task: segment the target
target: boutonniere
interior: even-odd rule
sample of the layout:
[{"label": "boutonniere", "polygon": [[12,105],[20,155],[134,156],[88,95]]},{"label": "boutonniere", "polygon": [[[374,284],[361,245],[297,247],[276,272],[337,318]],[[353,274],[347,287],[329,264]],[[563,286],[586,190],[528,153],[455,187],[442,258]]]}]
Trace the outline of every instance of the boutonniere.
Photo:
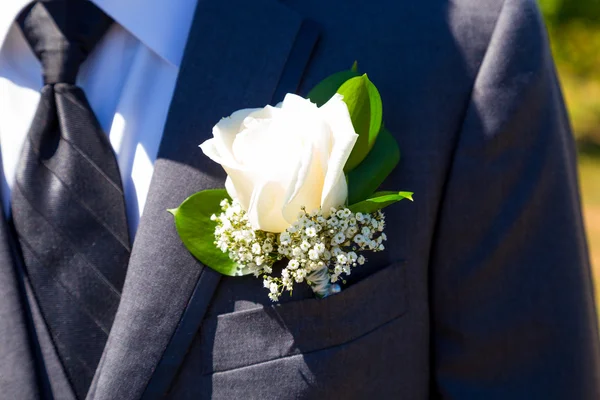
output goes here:
[{"label": "boutonniere", "polygon": [[[295,283],[310,285],[316,296],[322,298],[340,291],[339,281],[368,260],[365,254],[384,250],[386,241],[384,208],[403,199],[412,199],[412,192],[376,191],[399,162],[400,155],[397,142],[382,124],[382,102],[378,90],[365,74],[359,75],[355,64],[352,69],[329,76],[310,92],[307,99],[289,93],[279,105],[240,110],[221,120],[213,129],[213,137],[199,146],[205,155],[222,166],[227,174],[225,189],[204,190],[189,197],[177,209],[169,210],[174,216],[177,231],[187,249],[203,264],[225,275],[238,276],[249,274],[262,278],[270,300],[277,301],[284,291],[292,292]],[[275,263],[283,260],[281,269],[274,268]]]}]

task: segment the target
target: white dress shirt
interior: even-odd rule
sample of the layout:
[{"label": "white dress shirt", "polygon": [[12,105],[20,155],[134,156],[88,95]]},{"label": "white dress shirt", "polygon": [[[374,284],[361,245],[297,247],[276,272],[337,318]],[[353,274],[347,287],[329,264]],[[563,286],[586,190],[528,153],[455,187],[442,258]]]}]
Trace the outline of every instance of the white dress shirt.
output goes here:
[{"label": "white dress shirt", "polygon": [[[107,134],[116,153],[122,178],[130,230],[133,237],[143,210],[162,134],[197,0],[92,0],[116,21],[81,67],[77,83],[84,91],[102,127]],[[10,194],[20,153],[39,100],[39,92],[43,85],[41,66],[14,21],[21,10],[30,0],[12,0],[0,2],[0,144],[3,179],[2,198],[5,214],[10,215]]]}]

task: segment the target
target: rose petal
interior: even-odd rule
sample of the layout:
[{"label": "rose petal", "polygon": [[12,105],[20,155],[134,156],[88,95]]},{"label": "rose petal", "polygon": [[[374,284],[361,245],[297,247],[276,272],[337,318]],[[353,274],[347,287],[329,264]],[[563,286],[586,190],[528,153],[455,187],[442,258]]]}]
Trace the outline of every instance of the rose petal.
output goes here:
[{"label": "rose petal", "polygon": [[278,199],[282,199],[285,193],[285,189],[276,182],[265,182],[256,186],[253,193],[248,210],[248,218],[254,229],[258,229],[269,232],[278,233],[285,231],[290,225],[283,217],[281,204],[278,204]]},{"label": "rose petal", "polygon": [[255,174],[253,171],[244,169],[244,167],[236,163],[233,158],[222,158],[216,145],[216,139],[209,139],[203,143],[200,147],[204,154],[212,160],[222,166],[228,176],[226,183],[226,189],[230,197],[239,201],[244,210],[248,209],[253,188],[253,181]]},{"label": "rose petal", "polygon": [[229,117],[221,119],[213,128],[212,133],[215,140],[215,146],[222,157],[228,159],[233,156],[232,148],[237,134],[241,131],[242,124],[248,115],[250,115],[260,109],[243,109],[235,112]]},{"label": "rose petal", "polygon": [[323,112],[323,117],[329,124],[333,137],[333,147],[329,157],[327,172],[321,197],[321,203],[324,212],[327,212],[331,206],[340,206],[345,203],[347,196],[347,185],[343,170],[346,162],[355,144],[358,137],[353,127],[347,107],[340,95],[333,95],[335,96],[319,109]]},{"label": "rose petal", "polygon": [[286,195],[283,208],[283,216],[289,223],[293,223],[297,218],[298,214],[304,206],[308,212],[316,210],[320,207],[320,195],[323,187],[325,172],[318,156],[312,146],[305,148],[303,156],[298,166],[297,171],[289,187],[290,189]]}]

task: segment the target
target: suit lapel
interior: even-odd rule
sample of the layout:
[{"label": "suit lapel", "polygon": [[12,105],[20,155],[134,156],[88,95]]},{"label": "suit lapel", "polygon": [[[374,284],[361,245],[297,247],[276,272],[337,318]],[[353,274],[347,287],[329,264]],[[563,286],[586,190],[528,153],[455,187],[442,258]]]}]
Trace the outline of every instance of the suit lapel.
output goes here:
[{"label": "suit lapel", "polygon": [[169,113],[149,194],[133,248],[121,302],[99,367],[87,399],[129,399],[161,397],[168,389],[199,326],[219,280],[219,275],[197,262],[183,246],[175,230],[172,217],[166,210],[177,206],[188,196],[199,190],[223,186],[225,176],[221,168],[202,155],[197,146],[210,136],[212,127],[221,118],[238,109],[261,106],[280,100],[284,93],[296,90],[317,39],[316,30],[293,11],[273,0],[200,0],[190,33],[177,85]]}]

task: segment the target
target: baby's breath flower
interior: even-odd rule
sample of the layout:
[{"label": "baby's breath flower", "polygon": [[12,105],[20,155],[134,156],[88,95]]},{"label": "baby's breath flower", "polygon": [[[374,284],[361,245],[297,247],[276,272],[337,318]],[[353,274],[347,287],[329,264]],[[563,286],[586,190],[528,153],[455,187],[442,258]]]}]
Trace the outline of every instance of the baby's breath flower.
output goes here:
[{"label": "baby's breath flower", "polygon": [[354,236],[354,242],[360,246],[362,246],[365,242],[365,238],[360,234]]},{"label": "baby's breath flower", "polygon": [[343,232],[338,232],[334,237],[333,242],[334,240],[335,244],[340,244],[344,242],[346,238]]},{"label": "baby's breath flower", "polygon": [[352,252],[347,253],[347,256],[350,263],[354,263],[356,262],[358,257],[356,253],[354,251],[350,251]]},{"label": "baby's breath flower", "polygon": [[288,244],[291,240],[291,238],[290,233],[286,232],[282,232],[280,236],[280,240],[281,244]]},{"label": "baby's breath flower", "polygon": [[325,245],[323,243],[319,242],[315,244],[313,248],[317,253],[322,254],[325,250]]},{"label": "baby's breath flower", "polygon": [[310,249],[308,253],[310,261],[311,260],[318,260],[320,256],[320,253],[314,249]]},{"label": "baby's breath flower", "polygon": [[273,245],[271,243],[267,242],[268,243],[263,244],[262,249],[264,253],[271,253],[273,250]]},{"label": "baby's breath flower", "polygon": [[[335,293],[337,289],[333,290],[331,284],[338,281],[342,274],[350,275],[353,267],[366,263],[365,257],[359,252],[368,251],[382,251],[384,247],[383,242],[388,239],[383,232],[385,222],[383,213],[379,211],[373,214],[355,213],[344,207],[330,209],[327,214],[318,209],[309,213],[304,209],[299,213],[298,218],[284,233],[276,234],[253,229],[245,212],[237,201],[223,200],[221,204],[221,213],[210,217],[216,222],[215,235],[215,245],[239,265],[239,271],[243,269],[263,278],[263,284],[269,292],[269,298],[276,302],[285,291],[291,292],[295,283],[307,282],[319,296],[325,293]],[[288,262],[282,270],[280,277],[273,276],[273,263],[284,258],[288,258]]]},{"label": "baby's breath flower", "polygon": [[295,257],[300,257],[302,254],[302,249],[299,247],[293,247],[292,250],[292,255]]}]

